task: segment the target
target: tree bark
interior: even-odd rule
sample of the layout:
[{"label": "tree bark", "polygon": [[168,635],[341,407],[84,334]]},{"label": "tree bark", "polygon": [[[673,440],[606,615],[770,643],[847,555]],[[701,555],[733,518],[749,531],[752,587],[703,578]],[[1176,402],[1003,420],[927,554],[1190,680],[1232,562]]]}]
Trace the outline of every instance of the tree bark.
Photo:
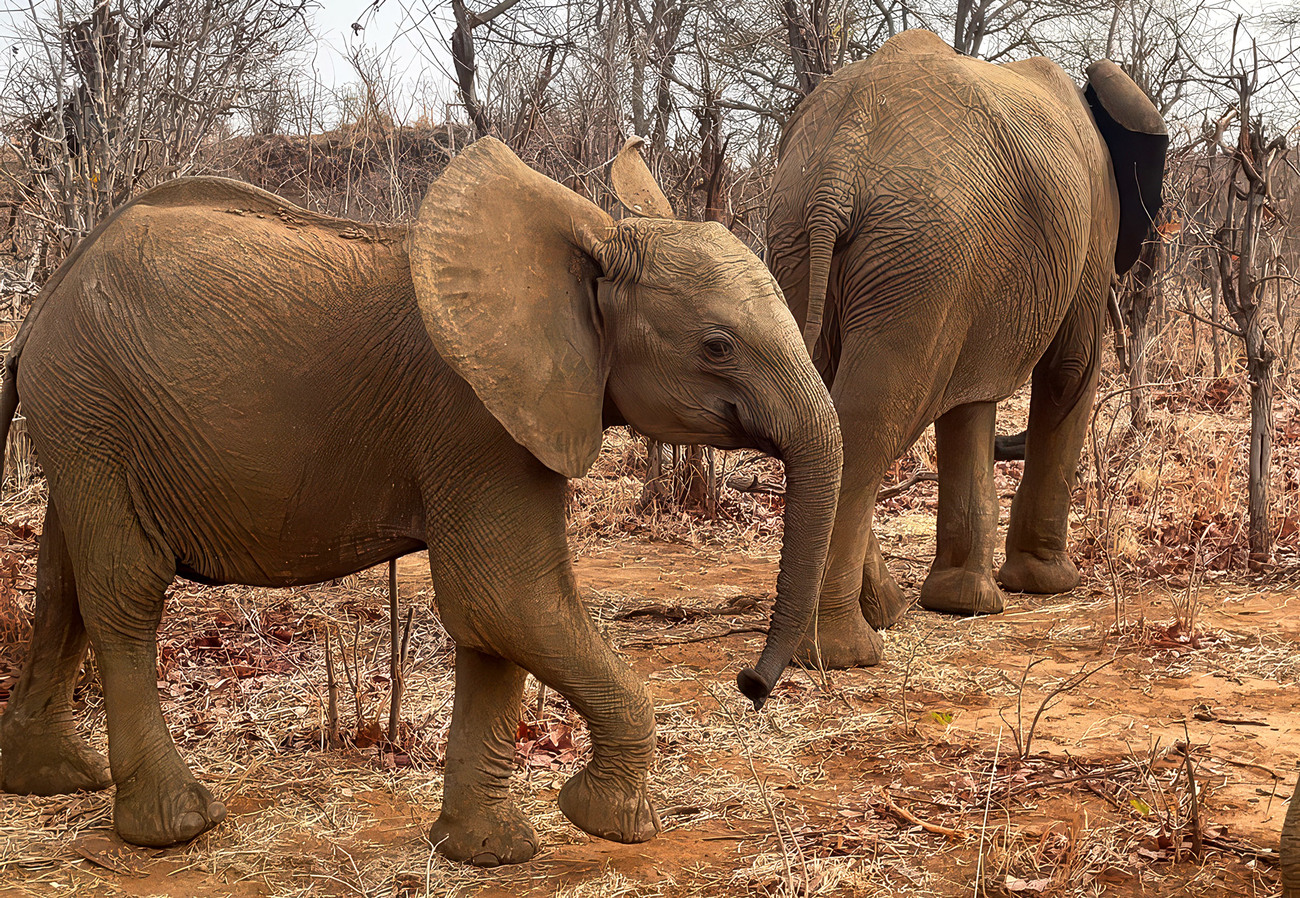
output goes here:
[{"label": "tree bark", "polygon": [[477,26],[489,23],[512,8],[520,0],[504,0],[483,13],[477,14],[467,9],[464,0],[452,0],[455,27],[449,40],[459,93],[477,137],[485,136],[491,130],[489,121],[477,94],[476,85],[476,65],[473,31]]},{"label": "tree bark", "polygon": [[1157,235],[1144,243],[1132,273],[1124,304],[1125,317],[1130,338],[1129,375],[1130,426],[1134,432],[1145,431],[1149,422],[1149,398],[1144,388],[1147,381],[1147,354],[1150,317],[1159,283],[1158,276],[1161,266],[1161,238]]}]

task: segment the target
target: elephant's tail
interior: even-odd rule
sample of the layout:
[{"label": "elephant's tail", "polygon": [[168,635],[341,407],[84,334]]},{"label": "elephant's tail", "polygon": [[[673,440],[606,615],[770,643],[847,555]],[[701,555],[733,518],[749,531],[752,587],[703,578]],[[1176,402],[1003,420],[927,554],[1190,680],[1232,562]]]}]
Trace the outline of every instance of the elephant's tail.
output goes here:
[{"label": "elephant's tail", "polygon": [[810,356],[816,358],[815,352],[822,326],[835,245],[840,236],[847,230],[853,213],[855,198],[853,175],[837,169],[825,175],[812,201],[806,222],[809,253],[809,276],[807,310],[804,327],[804,339]]},{"label": "elephant's tail", "polygon": [[809,230],[809,285],[807,311],[803,334],[808,353],[815,358],[815,352],[822,326],[834,246],[837,236],[835,228],[823,225]]}]

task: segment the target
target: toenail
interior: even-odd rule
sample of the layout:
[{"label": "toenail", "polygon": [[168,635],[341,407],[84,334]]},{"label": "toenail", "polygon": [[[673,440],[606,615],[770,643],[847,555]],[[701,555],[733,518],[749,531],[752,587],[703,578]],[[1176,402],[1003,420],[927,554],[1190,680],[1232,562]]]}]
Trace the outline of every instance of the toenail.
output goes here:
[{"label": "toenail", "polygon": [[187,812],[181,816],[178,822],[178,828],[180,833],[186,838],[190,838],[199,834],[206,828],[205,822],[201,816],[195,812]]}]

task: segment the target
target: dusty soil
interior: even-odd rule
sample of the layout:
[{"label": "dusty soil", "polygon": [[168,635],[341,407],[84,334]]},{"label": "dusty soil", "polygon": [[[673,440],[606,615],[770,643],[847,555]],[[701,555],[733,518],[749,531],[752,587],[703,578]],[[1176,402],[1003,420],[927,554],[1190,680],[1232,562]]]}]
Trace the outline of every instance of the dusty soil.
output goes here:
[{"label": "dusty soil", "polygon": [[[451,863],[432,852],[425,835],[437,813],[451,688],[450,644],[436,622],[422,556],[399,563],[400,596],[414,614],[405,735],[397,752],[375,744],[388,693],[384,570],[369,571],[354,583],[290,590],[207,589],[177,582],[163,627],[159,682],[169,723],[186,760],[231,808],[226,823],[188,846],[156,852],[121,845],[110,832],[111,793],[43,798],[0,796],[0,894],[140,896],[421,895],[1275,895],[1273,851],[1300,756],[1295,690],[1300,671],[1300,601],[1280,574],[1268,582],[1221,578],[1180,590],[1127,590],[1118,609],[1111,590],[1096,583],[1057,597],[1014,596],[1006,614],[978,619],[951,619],[915,609],[887,638],[886,662],[872,671],[791,671],[763,713],[750,710],[732,686],[737,669],[755,659],[776,573],[775,542],[676,544],[633,535],[584,549],[577,571],[593,613],[655,695],[661,740],[651,782],[665,831],[648,844],[624,846],[589,838],[559,815],[554,796],[588,750],[582,722],[553,694],[539,698],[530,682],[519,737],[517,792],[545,842],[538,859],[519,867],[480,871]],[[932,548],[932,517],[922,509],[889,517],[881,540],[900,583],[915,594]],[[359,683],[356,690],[338,673],[344,748],[323,747],[327,704],[322,635],[328,630]],[[21,605],[33,585],[35,532],[13,523],[5,531],[8,599]],[[87,724],[102,745],[104,716],[97,686],[90,676],[81,691]],[[5,697],[23,650],[12,633],[0,653],[0,698]],[[1176,622],[1189,597],[1199,611],[1193,638]]]}]

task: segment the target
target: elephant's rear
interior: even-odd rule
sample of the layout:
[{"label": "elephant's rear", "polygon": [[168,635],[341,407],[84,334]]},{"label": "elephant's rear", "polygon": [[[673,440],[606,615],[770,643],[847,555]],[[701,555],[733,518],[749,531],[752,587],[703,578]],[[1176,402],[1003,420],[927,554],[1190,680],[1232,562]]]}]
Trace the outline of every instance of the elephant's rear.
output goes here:
[{"label": "elephant's rear", "polygon": [[[1009,393],[1028,373],[1073,298],[1089,247],[1093,188],[1080,135],[1051,96],[1011,71],[958,56],[931,33],[911,31],[889,42],[879,53],[836,74],[808,98],[784,135],[769,218],[770,259],[797,319],[808,321],[820,301],[839,332],[822,334],[822,355],[832,354],[855,333],[872,344],[911,339],[917,320],[943,322],[919,366],[952,386],[948,404],[990,398],[980,347],[1015,346],[1023,358],[998,361],[1014,373],[992,391]],[[818,245],[824,249],[819,273]]]},{"label": "elephant's rear", "polygon": [[243,185],[221,179],[184,179],[150,191],[115,214],[111,224],[86,240],[45,299],[21,349],[20,390],[24,405],[36,418],[59,418],[101,441],[148,439],[148,419],[179,416],[198,431],[211,421],[205,411],[228,411],[237,430],[240,418],[284,406],[284,390],[297,391],[308,404],[319,404],[318,379],[365,325],[376,302],[373,273],[401,234],[355,226],[355,234],[342,234],[341,223],[313,216]]}]

